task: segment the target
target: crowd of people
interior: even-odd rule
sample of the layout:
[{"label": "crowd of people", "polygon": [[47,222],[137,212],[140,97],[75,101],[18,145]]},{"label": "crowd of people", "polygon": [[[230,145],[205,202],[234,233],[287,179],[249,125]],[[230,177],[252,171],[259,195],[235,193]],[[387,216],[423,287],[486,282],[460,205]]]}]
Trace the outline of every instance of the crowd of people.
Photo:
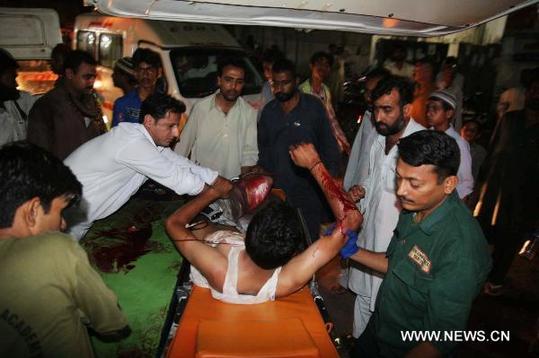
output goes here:
[{"label": "crowd of people", "polygon": [[[490,295],[501,295],[509,267],[525,235],[538,227],[539,191],[535,181],[539,174],[539,69],[531,70],[525,80],[523,107],[515,112],[506,108],[498,120],[487,150],[479,144],[482,123],[474,120],[462,122],[462,75],[458,74],[456,58],[445,58],[437,76],[432,63],[425,58],[412,65],[405,61],[404,48],[396,48],[387,61],[366,73],[364,97],[368,105],[351,146],[337,119],[332,92],[327,84],[335,59],[329,52],[315,52],[310,59],[310,76],[300,83],[295,64],[274,48],[263,55],[265,79],[258,112],[242,96],[246,73],[244,61],[233,57],[221,58],[217,65],[217,91],[194,104],[184,128],[185,104],[162,92],[158,84],[162,71],[159,55],[148,49],[137,49],[131,58],[119,58],[114,67],[113,83],[125,93],[114,102],[112,128],[108,131],[102,118],[99,98],[93,88],[97,64],[89,53],[60,46],[55,49],[54,70],[59,76],[54,88],[38,99],[16,89],[17,63],[5,50],[0,50],[0,223],[0,354],[59,356],[92,356],[87,329],[106,339],[121,339],[129,334],[128,320],[119,307],[115,294],[107,288],[78,243],[95,221],[115,213],[149,178],[177,193],[193,197],[166,220],[166,231],[182,256],[191,263],[194,283],[211,289],[214,298],[233,303],[258,303],[290,295],[305,285],[316,272],[339,256],[349,264],[339,282],[331,282],[331,288],[346,288],[355,293],[352,356],[398,356],[433,357],[452,353],[456,345],[450,342],[402,340],[401,331],[464,331],[473,300],[483,290]],[[267,203],[253,216],[245,233],[208,226],[206,230],[192,232],[185,227],[207,206],[230,195],[235,178],[268,174],[285,200]],[[492,257],[485,240],[494,245]],[[230,245],[208,246],[205,241]],[[323,225],[335,222],[325,233]]]}]

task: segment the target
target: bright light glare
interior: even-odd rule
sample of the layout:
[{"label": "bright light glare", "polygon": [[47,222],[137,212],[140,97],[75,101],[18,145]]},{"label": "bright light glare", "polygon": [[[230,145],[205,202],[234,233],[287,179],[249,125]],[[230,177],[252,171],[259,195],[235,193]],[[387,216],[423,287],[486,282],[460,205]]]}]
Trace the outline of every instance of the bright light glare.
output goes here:
[{"label": "bright light glare", "polygon": [[112,42],[112,38],[108,35],[102,35],[100,44],[101,48],[106,49],[110,47]]}]

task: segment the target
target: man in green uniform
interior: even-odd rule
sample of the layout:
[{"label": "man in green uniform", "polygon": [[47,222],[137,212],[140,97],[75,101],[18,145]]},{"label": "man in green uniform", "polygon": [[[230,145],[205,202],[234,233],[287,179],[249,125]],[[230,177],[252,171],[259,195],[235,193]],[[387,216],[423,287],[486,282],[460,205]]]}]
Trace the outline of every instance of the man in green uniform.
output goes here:
[{"label": "man in green uniform", "polygon": [[[491,264],[486,242],[479,225],[455,192],[458,180],[456,176],[460,160],[459,149],[454,139],[443,133],[434,131],[420,131],[400,140],[398,146],[400,157],[396,166],[397,194],[403,209],[387,252],[382,253],[359,249],[350,258],[385,275],[378,297],[375,311],[367,327],[354,348],[352,356],[362,357],[381,356],[434,357],[449,354],[457,343],[450,338],[455,332],[465,330],[472,302],[479,292],[488,274]],[[422,332],[439,332],[439,337],[410,337],[411,331]],[[345,255],[354,243],[353,239],[340,253]]]},{"label": "man in green uniform", "polygon": [[126,319],[119,308],[115,294],[106,286],[97,272],[90,266],[86,253],[73,238],[57,231],[65,228],[63,211],[81,196],[81,185],[71,171],[58,159],[48,152],[36,146],[23,142],[16,142],[0,147],[0,241],[0,357],[94,357],[87,328],[108,340],[121,338],[130,333]]}]

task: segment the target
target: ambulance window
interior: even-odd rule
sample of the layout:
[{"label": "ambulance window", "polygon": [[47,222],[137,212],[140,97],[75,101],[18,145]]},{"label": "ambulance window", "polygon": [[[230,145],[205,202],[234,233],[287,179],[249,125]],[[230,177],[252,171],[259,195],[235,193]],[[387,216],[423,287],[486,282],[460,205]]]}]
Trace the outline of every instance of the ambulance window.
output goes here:
[{"label": "ambulance window", "polygon": [[217,88],[218,61],[223,57],[235,57],[243,61],[245,65],[245,83],[243,89],[243,95],[255,94],[260,92],[263,81],[262,77],[254,65],[243,51],[224,49],[200,48],[178,48],[171,51],[170,55],[180,92],[183,97],[192,98],[198,98],[206,96],[214,92]]},{"label": "ambulance window", "polygon": [[85,51],[89,53],[93,56],[95,56],[96,52],[96,46],[97,38],[95,32],[89,31],[78,31],[77,34],[77,49]]},{"label": "ambulance window", "polygon": [[123,50],[122,45],[122,36],[114,34],[101,34],[99,37],[99,60],[100,64],[107,67],[112,68],[114,64],[118,59],[122,57]]}]

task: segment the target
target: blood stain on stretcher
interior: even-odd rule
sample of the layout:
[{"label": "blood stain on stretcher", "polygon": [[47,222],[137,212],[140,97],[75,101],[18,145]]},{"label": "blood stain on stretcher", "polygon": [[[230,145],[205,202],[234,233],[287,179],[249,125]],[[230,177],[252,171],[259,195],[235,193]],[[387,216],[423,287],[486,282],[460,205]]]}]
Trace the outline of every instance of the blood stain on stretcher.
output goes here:
[{"label": "blood stain on stretcher", "polygon": [[123,271],[128,271],[134,268],[137,259],[155,249],[155,243],[149,240],[152,234],[152,227],[150,225],[141,227],[132,226],[124,230],[114,229],[99,232],[99,236],[104,237],[111,238],[110,245],[104,245],[91,250],[90,255],[93,261],[102,272],[113,273]]}]

